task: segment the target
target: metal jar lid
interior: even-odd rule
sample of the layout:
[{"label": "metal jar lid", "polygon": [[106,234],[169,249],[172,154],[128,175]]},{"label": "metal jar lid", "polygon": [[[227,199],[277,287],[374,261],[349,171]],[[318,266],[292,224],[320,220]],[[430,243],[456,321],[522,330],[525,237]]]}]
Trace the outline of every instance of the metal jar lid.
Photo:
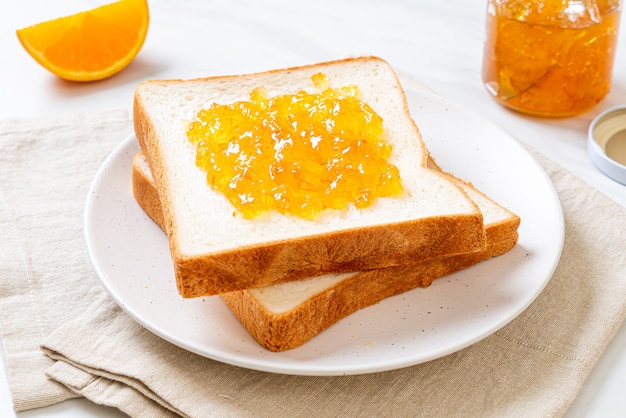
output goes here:
[{"label": "metal jar lid", "polygon": [[626,185],[626,105],[611,108],[603,112],[594,119],[589,128],[588,135],[587,149],[591,160],[596,167],[607,176],[621,183]]}]

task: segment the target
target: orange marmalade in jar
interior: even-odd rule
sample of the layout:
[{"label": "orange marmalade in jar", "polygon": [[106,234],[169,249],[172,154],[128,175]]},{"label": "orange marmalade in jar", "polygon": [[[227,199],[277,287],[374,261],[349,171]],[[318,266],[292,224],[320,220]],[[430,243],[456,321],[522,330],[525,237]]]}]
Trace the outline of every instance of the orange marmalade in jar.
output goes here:
[{"label": "orange marmalade in jar", "polygon": [[485,44],[483,70],[483,81],[488,91],[503,105],[518,111],[534,115],[550,117],[561,117],[575,115],[591,108],[603,98],[610,89],[622,0],[488,0],[487,21],[487,38]]}]

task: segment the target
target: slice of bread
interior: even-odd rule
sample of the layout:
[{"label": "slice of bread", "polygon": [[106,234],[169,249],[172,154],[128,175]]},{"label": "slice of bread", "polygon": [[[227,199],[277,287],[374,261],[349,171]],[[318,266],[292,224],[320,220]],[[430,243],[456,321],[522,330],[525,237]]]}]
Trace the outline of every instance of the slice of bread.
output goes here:
[{"label": "slice of bread", "polygon": [[[519,217],[480,192],[469,184],[452,177],[450,178],[465,190],[478,205],[483,214],[487,236],[487,246],[483,251],[444,257],[392,267],[355,273],[331,274],[304,280],[226,293],[220,296],[252,336],[264,347],[272,351],[283,351],[298,347],[349,314],[374,304],[388,297],[419,287],[426,287],[436,278],[452,273],[508,251],[515,246],[518,238]],[[162,228],[164,222],[157,191],[146,161],[140,153],[133,159],[132,181],[135,198],[144,211]]]},{"label": "slice of bread", "polygon": [[[371,56],[248,75],[218,77],[189,80],[158,80],[144,82],[137,87],[134,98],[134,117],[135,133],[153,174],[163,208],[163,214],[179,292],[184,297],[204,296],[301,279],[331,272],[353,271],[385,267],[443,256],[482,250],[486,242],[481,213],[468,196],[445,176],[426,167],[427,151],[417,127],[410,115],[404,93],[393,70],[385,61]],[[225,104],[248,100],[252,90],[261,87],[266,89],[269,97],[295,93],[301,90],[317,92],[311,78],[318,73],[326,74],[332,88],[357,85],[361,99],[382,117],[387,141],[394,147],[389,162],[398,167],[405,192],[399,197],[379,198],[368,208],[328,212],[313,221],[272,213],[259,219],[247,219],[237,215],[225,197],[208,186],[205,173],[195,165],[195,149],[186,136],[187,123],[195,119],[198,111],[214,103]]]}]

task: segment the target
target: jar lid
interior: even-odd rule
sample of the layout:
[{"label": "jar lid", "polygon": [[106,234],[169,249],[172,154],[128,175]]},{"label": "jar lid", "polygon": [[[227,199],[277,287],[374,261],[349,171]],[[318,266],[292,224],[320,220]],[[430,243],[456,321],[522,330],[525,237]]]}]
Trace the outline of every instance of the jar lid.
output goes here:
[{"label": "jar lid", "polygon": [[606,175],[618,182],[626,185],[626,105],[612,107],[598,115],[592,122],[588,131],[588,137],[587,148],[590,159],[597,168]]}]

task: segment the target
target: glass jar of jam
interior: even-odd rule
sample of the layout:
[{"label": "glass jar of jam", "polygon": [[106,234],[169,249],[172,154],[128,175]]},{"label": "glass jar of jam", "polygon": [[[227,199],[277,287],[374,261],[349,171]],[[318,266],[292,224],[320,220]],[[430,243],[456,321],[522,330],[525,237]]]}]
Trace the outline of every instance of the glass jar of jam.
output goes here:
[{"label": "glass jar of jam", "polygon": [[578,114],[593,107],[608,93],[611,83],[613,62],[615,55],[622,0],[488,0],[487,19],[487,36],[485,44],[483,68],[483,81],[487,89],[499,103],[512,109],[534,115],[550,117],[562,117]]}]

